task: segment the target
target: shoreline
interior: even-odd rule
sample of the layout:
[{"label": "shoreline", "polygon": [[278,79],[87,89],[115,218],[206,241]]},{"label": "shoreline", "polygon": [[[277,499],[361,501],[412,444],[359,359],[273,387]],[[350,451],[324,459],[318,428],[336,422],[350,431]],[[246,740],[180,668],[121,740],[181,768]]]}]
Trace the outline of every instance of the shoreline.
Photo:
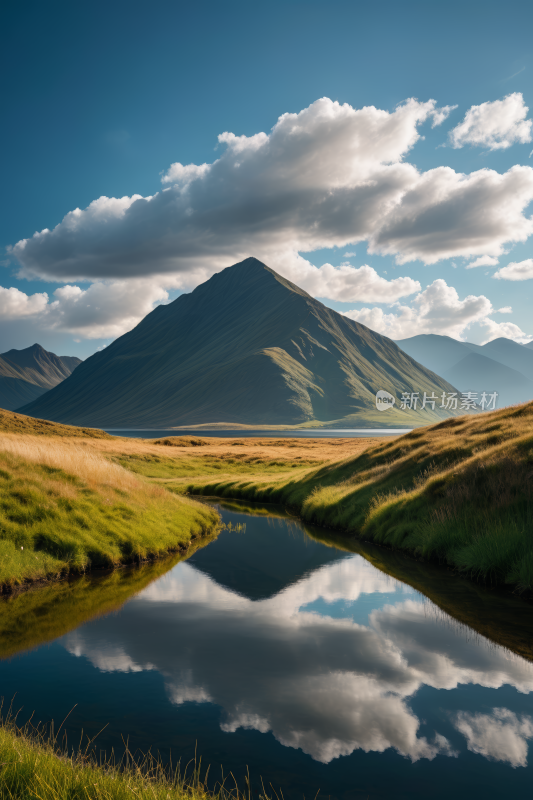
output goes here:
[{"label": "shoreline", "polygon": [[304,521],[344,533],[409,554],[415,558],[447,564],[461,573],[488,585],[512,587],[513,592],[529,596],[533,590],[533,542],[529,533],[533,513],[530,470],[533,463],[533,402],[477,417],[459,417],[371,446],[355,458],[330,463],[276,480],[267,480],[251,472],[246,480],[236,478],[214,481],[190,481],[184,489],[191,496],[212,496],[278,504],[294,511]]},{"label": "shoreline", "polygon": [[201,543],[203,539],[209,539],[218,531],[216,522],[213,527],[204,533],[192,537],[188,543],[169,548],[163,552],[151,556],[138,559],[125,560],[113,566],[92,565],[81,571],[69,571],[49,576],[26,579],[20,583],[12,584],[0,583],[0,602],[4,599],[12,599],[33,590],[38,591],[39,589],[70,581],[75,581],[86,576],[91,577],[107,576],[122,570],[132,569],[157,563],[176,555],[186,556],[193,545]]}]

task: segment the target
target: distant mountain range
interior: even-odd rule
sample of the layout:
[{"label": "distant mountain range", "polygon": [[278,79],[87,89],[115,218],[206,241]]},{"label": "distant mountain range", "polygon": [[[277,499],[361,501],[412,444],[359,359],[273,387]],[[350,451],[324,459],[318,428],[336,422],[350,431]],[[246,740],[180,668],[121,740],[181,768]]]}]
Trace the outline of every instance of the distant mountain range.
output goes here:
[{"label": "distant mountain range", "polygon": [[13,349],[0,355],[0,409],[13,410],[36,399],[61,382],[71,374],[81,362],[79,358],[66,356],[61,357],[45,350],[38,344],[22,350]]},{"label": "distant mountain range", "polygon": [[[398,409],[402,392],[453,393],[454,387],[416,362],[389,339],[327,307],[259,261],[251,257],[214,275],[211,279],[167,305],[158,306],[136,328],[114,341],[110,346],[87,359],[66,380],[51,391],[20,409],[22,413],[55,421],[96,427],[168,427],[218,423],[260,425],[331,424],[338,426],[412,427],[440,419],[450,414],[438,407],[415,411]],[[385,390],[396,398],[396,406],[384,412],[376,410],[376,391]]]},{"label": "distant mountain range", "polygon": [[498,407],[524,402],[533,399],[533,341],[524,346],[505,338],[496,339],[482,346],[466,342],[461,342],[446,336],[431,334],[425,334],[397,341],[398,345],[409,355],[459,388],[461,392],[498,392]]}]

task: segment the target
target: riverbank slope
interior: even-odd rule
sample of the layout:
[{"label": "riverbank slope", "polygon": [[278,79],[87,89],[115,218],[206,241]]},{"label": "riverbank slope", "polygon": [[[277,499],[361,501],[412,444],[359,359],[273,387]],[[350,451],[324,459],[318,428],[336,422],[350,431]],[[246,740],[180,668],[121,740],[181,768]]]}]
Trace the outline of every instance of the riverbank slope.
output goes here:
[{"label": "riverbank slope", "polygon": [[192,540],[213,530],[218,522],[218,516],[211,508],[184,497],[179,497],[160,486],[153,485],[96,451],[90,443],[113,438],[98,431],[70,430],[3,411],[0,429],[0,591],[8,592],[25,583],[56,578],[73,572],[79,573],[94,567],[114,567],[125,563],[158,557],[168,552],[186,548]]},{"label": "riverbank slope", "polygon": [[186,490],[191,493],[281,503],[291,508],[307,521],[346,532],[383,545],[407,551],[419,558],[439,560],[475,578],[495,584],[507,584],[522,592],[533,591],[533,402],[471,417],[454,418],[369,447],[359,455],[274,480],[260,476],[256,478],[190,482]]}]

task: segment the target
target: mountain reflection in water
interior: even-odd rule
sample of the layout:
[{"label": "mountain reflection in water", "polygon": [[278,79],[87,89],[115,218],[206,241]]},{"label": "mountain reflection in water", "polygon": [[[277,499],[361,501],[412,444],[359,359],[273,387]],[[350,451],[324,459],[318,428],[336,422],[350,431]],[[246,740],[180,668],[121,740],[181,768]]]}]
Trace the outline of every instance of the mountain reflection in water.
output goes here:
[{"label": "mountain reflection in water", "polygon": [[[224,529],[219,538],[142,590],[118,612],[92,621],[56,640],[72,657],[67,664],[71,674],[88,661],[97,671],[82,690],[88,708],[105,702],[106,676],[123,676],[113,683],[115,695],[109,708],[123,709],[124,719],[114,717],[111,727],[127,735],[131,724],[138,746],[177,747],[171,734],[165,742],[157,725],[159,706],[175,708],[173,723],[182,743],[187,735],[207,762],[238,764],[249,764],[273,784],[290,774],[290,790],[308,793],[314,762],[323,793],[338,796],[429,797],[423,780],[435,781],[431,796],[446,796],[456,781],[462,781],[466,796],[484,775],[486,797],[497,796],[508,780],[528,778],[528,742],[533,736],[533,664],[469,632],[409,586],[380,571],[359,555],[328,547],[306,536],[299,524],[282,518],[252,516],[220,508],[225,522],[247,522],[246,533]],[[165,696],[148,712],[142,704],[135,715],[139,673],[161,675]],[[195,716],[209,707],[217,711],[212,720],[195,727]],[[5,661],[0,670],[11,688],[17,688]],[[382,754],[384,773],[376,777],[381,765],[371,754]],[[43,648],[16,661],[39,658]],[[274,736],[278,750],[259,735]],[[359,754],[350,777],[345,767]],[[293,767],[286,760],[293,753]]]}]

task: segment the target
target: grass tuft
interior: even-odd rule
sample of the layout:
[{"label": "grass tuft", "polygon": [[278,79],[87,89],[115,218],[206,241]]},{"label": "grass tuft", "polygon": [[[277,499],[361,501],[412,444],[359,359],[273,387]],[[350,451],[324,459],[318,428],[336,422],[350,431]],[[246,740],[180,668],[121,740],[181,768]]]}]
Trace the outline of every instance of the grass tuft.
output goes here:
[{"label": "grass tuft", "polygon": [[[73,751],[64,737],[54,734],[53,726],[48,732],[43,726],[35,726],[30,722],[23,726],[18,726],[15,717],[8,713],[6,719],[0,721],[0,800],[134,800],[227,800],[246,800],[237,787],[218,785],[214,793],[208,791],[206,786],[209,770],[203,769],[201,763],[192,762],[182,771],[181,766],[165,765],[161,759],[149,753],[145,754],[131,753],[126,744],[124,756],[118,761],[112,756],[104,760],[96,758],[92,741],[83,742]],[[249,791],[246,797],[250,800]]]}]

